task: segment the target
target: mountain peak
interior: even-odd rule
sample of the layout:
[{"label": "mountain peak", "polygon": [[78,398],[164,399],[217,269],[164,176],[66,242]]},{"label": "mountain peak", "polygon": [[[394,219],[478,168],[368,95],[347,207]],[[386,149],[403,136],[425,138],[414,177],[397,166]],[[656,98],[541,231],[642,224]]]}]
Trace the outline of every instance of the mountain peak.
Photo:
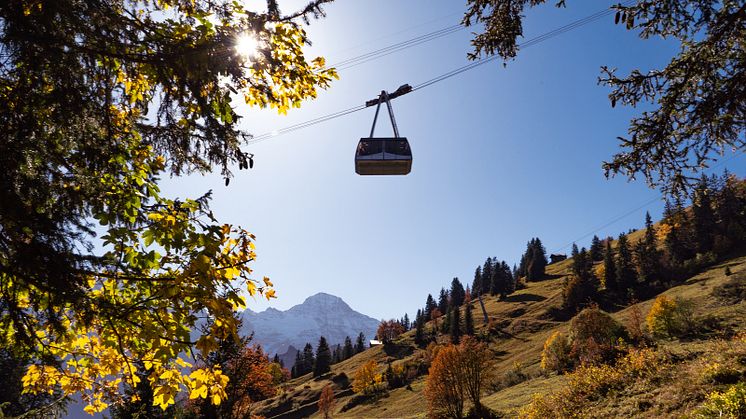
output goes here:
[{"label": "mountain peak", "polygon": [[355,338],[361,331],[367,338],[372,338],[378,326],[377,320],[355,311],[342,298],[326,293],[320,292],[306,298],[304,302],[284,311],[271,308],[259,313],[246,312],[243,318],[242,333],[247,335],[254,331],[254,341],[261,344],[268,353],[284,353],[290,345],[296,348],[301,348],[307,343],[314,345],[318,342],[320,336],[324,336],[330,345],[343,344],[346,337]]},{"label": "mountain peak", "polygon": [[304,300],[303,304],[311,303],[338,304],[342,304],[347,305],[342,298],[323,292],[318,293],[308,297]]}]

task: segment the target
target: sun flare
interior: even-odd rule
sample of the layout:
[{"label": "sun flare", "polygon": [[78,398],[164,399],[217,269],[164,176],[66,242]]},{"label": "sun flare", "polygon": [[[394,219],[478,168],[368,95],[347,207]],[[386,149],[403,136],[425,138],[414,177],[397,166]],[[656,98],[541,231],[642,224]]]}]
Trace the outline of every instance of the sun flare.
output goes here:
[{"label": "sun flare", "polygon": [[237,38],[235,46],[236,52],[240,55],[250,60],[257,52],[259,45],[257,39],[253,36],[249,34],[242,34]]}]

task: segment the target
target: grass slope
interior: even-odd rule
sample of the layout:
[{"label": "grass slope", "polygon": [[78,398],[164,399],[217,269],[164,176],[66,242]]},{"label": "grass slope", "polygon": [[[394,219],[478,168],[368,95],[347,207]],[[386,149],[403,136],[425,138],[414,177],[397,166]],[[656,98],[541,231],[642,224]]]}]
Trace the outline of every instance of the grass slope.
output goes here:
[{"label": "grass slope", "polygon": [[[540,360],[544,342],[555,330],[567,331],[570,322],[556,320],[550,313],[561,304],[564,279],[570,272],[572,260],[568,260],[546,267],[549,279],[530,284],[501,301],[489,296],[484,299],[493,338],[490,347],[494,352],[498,375],[502,378],[483,395],[483,404],[509,417],[517,416],[519,409],[527,405],[536,394],[545,394],[560,390],[567,380],[566,376],[543,375],[540,368]],[[415,347],[413,340],[414,330],[403,335],[388,352],[381,346],[372,348],[332,367],[332,372],[314,379],[309,375],[291,380],[279,397],[256,404],[254,412],[270,418],[318,417],[316,403],[323,387],[332,383],[336,396],[336,404],[332,418],[426,418],[426,402],[422,394],[426,376],[417,377],[409,387],[394,389],[377,399],[358,403],[349,386],[356,370],[370,359],[377,361],[383,369],[388,361],[406,362],[423,356],[424,350]],[[716,353],[721,342],[713,336],[712,339],[687,342],[673,341],[659,345],[659,350],[672,354],[678,363],[665,378],[651,385],[636,385],[637,390],[629,389],[601,398],[588,406],[594,413],[590,417],[679,417],[686,416],[715,386],[706,384],[685,386],[687,375],[703,365],[701,359]],[[734,278],[746,278],[746,257],[743,252],[725,262],[718,264],[664,292],[667,296],[687,298],[693,301],[697,315],[718,319],[719,328],[746,332],[746,303],[743,299],[727,301],[713,294],[714,290]],[[485,327],[479,303],[473,305],[473,315],[478,334]],[[624,324],[634,307],[628,307],[611,315]],[[654,298],[636,304],[643,314],[648,312]],[[723,273],[727,265],[734,275],[728,277]]]}]

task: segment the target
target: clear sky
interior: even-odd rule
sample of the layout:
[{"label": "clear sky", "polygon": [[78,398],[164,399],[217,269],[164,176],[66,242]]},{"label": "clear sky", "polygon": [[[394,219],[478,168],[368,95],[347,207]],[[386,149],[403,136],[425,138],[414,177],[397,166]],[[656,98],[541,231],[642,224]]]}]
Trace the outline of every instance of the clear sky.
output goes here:
[{"label": "clear sky", "polygon": [[[539,236],[549,252],[569,252],[569,243],[587,246],[593,232],[602,237],[642,226],[645,209],[658,219],[663,204],[658,200],[632,212],[658,195],[641,181],[605,180],[600,164],[617,150],[616,136],[625,134],[628,121],[641,109],[610,108],[607,88],[597,85],[600,66],[647,70],[663,64],[676,52],[676,44],[657,39],[642,41],[633,33],[613,24],[613,15],[522,51],[507,67],[496,61],[393,101],[400,133],[409,139],[415,158],[411,175],[392,177],[362,177],[355,174],[353,158],[358,139],[368,135],[374,112],[373,108],[246,147],[256,156],[254,170],[238,172],[227,188],[219,174],[165,179],[163,189],[167,195],[195,197],[213,189],[212,209],[221,221],[239,224],[256,234],[258,259],[254,266],[258,278],[266,274],[275,282],[278,298],[271,305],[284,310],[319,291],[340,296],[355,309],[376,318],[412,316],[428,296],[458,276],[466,286],[472,282],[475,267],[492,255],[516,264],[530,237]],[[364,103],[384,89],[392,91],[403,83],[417,84],[467,63],[470,33],[466,30],[341,72],[341,79],[311,102],[285,116],[236,103],[245,131],[258,135]],[[458,23],[465,9],[465,2],[446,0],[340,0],[326,7],[327,17],[312,23],[308,31],[314,43],[308,54],[326,56],[330,64]],[[572,1],[565,10],[546,5],[529,12],[524,24],[527,39],[603,9],[616,1]],[[743,176],[744,158],[735,158],[726,166]],[[306,2],[285,0],[279,3],[287,13]],[[376,130],[382,135],[392,132],[383,118]],[[268,305],[258,301],[249,307],[259,311]]]}]

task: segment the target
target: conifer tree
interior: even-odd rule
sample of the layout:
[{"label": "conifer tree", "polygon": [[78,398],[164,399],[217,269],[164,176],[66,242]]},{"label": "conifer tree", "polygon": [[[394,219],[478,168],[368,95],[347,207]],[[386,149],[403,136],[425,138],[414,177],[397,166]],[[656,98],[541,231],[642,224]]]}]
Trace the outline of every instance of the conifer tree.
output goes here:
[{"label": "conifer tree", "polygon": [[460,307],[455,307],[451,310],[450,329],[451,343],[455,344],[459,344],[462,334],[463,334],[462,329],[460,311]]},{"label": "conifer tree", "polygon": [[483,286],[482,294],[485,294],[491,292],[491,286],[493,279],[494,272],[493,271],[493,261],[491,257],[488,257],[484,263],[482,267],[482,288]]},{"label": "conifer tree", "polygon": [[402,325],[404,329],[404,331],[408,331],[411,329],[411,325],[410,320],[408,316],[408,313],[405,313],[405,314],[402,321]]},{"label": "conifer tree", "polygon": [[332,362],[332,353],[324,336],[321,336],[318,344],[313,366],[313,376],[316,377],[330,371],[330,366]]},{"label": "conifer tree", "polygon": [[607,290],[613,291],[617,290],[616,271],[616,266],[614,254],[612,246],[612,241],[610,237],[605,240],[605,247],[603,264],[604,268],[604,285]]},{"label": "conifer tree", "polygon": [[445,290],[445,288],[441,288],[438,301],[438,308],[441,312],[442,313],[446,313],[450,305],[449,302],[449,296],[448,291]]},{"label": "conifer tree", "polygon": [[292,378],[296,378],[300,376],[301,375],[303,360],[301,351],[297,351],[296,354],[295,360],[292,368],[291,369],[291,376]]},{"label": "conifer tree", "polygon": [[422,346],[425,342],[425,333],[424,329],[425,321],[420,311],[418,311],[418,315],[415,322],[415,335],[414,339],[416,344]]},{"label": "conifer tree", "polygon": [[591,244],[589,251],[590,255],[592,261],[599,261],[603,260],[603,254],[604,248],[602,243],[600,239],[597,235],[594,235]]},{"label": "conifer tree", "polygon": [[449,333],[451,329],[451,325],[452,315],[453,308],[449,307],[444,317],[444,319],[441,325],[441,333]]},{"label": "conifer tree", "polygon": [[539,238],[534,238],[529,244],[529,248],[527,251],[527,272],[526,276],[528,281],[537,281],[543,278],[545,274],[545,268],[548,263],[546,255],[546,251]]},{"label": "conifer tree", "polygon": [[579,249],[576,243],[573,243],[572,245],[571,254],[571,258],[575,260],[579,253]]},{"label": "conifer tree", "polygon": [[593,264],[590,255],[583,247],[573,259],[573,274],[567,282],[563,290],[563,308],[575,311],[590,303],[596,298],[597,290],[597,281],[592,271]]},{"label": "conifer tree", "polygon": [[365,335],[361,331],[357,338],[355,346],[355,353],[359,353],[365,351],[366,347],[365,343],[366,339]]},{"label": "conifer tree", "polygon": [[453,278],[451,285],[450,294],[450,302],[453,307],[459,307],[463,304],[465,297],[465,291],[463,286],[458,278]]},{"label": "conifer tree", "polygon": [[476,297],[483,294],[483,290],[482,273],[481,266],[478,266],[475,271],[474,278],[471,288],[472,293],[472,297]]},{"label": "conifer tree", "polygon": [[704,253],[710,251],[713,245],[714,235],[716,230],[715,215],[712,206],[712,198],[711,200],[712,191],[709,185],[707,177],[703,174],[694,192],[694,196],[692,204],[692,225],[694,232],[694,241],[695,251],[699,253]]},{"label": "conifer tree", "polygon": [[659,270],[660,258],[660,254],[657,248],[657,244],[656,231],[649,212],[646,212],[645,223],[645,234],[642,240],[638,242],[635,249],[635,253],[639,278],[643,281],[650,281],[657,278]]},{"label": "conifer tree", "polygon": [[615,269],[617,286],[620,291],[625,291],[634,287],[636,276],[628,241],[626,234],[623,233],[619,235],[617,243],[617,253],[615,263]]},{"label": "conifer tree", "polygon": [[315,357],[312,345],[310,343],[306,343],[303,350],[302,359],[302,372],[298,375],[303,375],[308,373],[312,371],[315,363]]},{"label": "conifer tree", "polygon": [[343,350],[342,349],[343,359],[346,359],[344,360],[351,358],[355,353],[354,347],[353,347],[351,339],[349,336],[346,336],[344,343]]},{"label": "conifer tree", "polygon": [[473,336],[474,334],[474,326],[472,310],[472,305],[470,304],[465,305],[464,322],[464,332],[466,335]]},{"label": "conifer tree", "polygon": [[426,302],[424,314],[426,319],[430,319],[432,314],[433,309],[437,308],[437,305],[434,299],[431,294],[428,294],[428,296]]}]

